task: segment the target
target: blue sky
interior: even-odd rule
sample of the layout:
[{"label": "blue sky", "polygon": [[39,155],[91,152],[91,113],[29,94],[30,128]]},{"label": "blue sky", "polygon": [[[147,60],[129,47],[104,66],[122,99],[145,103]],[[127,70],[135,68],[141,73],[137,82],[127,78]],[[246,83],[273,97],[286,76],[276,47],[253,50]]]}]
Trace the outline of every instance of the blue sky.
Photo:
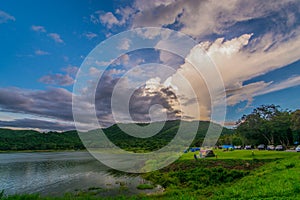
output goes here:
[{"label": "blue sky", "polygon": [[[27,0],[21,1],[0,1],[0,51],[1,55],[0,70],[0,127],[29,128],[40,130],[66,130],[74,128],[72,113],[72,91],[76,73],[87,55],[101,42],[118,33],[138,27],[164,27],[179,31],[192,37],[201,46],[205,49],[210,57],[216,64],[224,80],[225,89],[227,96],[227,106],[226,123],[234,122],[244,114],[251,112],[253,108],[262,104],[277,104],[284,108],[299,109],[300,89],[300,15],[300,1],[233,1],[225,5],[220,2],[184,1],[167,0],[163,1],[149,1],[145,0],[135,1],[95,1],[91,0],[61,1],[56,0],[48,1]],[[155,50],[145,50],[126,54],[112,65],[103,80],[105,84],[100,87],[99,98],[107,99],[103,96],[112,93],[106,89],[128,71],[130,67],[151,62],[156,62],[169,65],[177,72],[169,79],[176,83],[176,74],[181,73],[178,68],[187,69],[188,65],[175,56]],[[199,102],[202,106],[203,120],[209,119],[210,107],[208,100],[203,98]],[[108,110],[99,111],[99,119],[104,121],[104,125],[112,121]],[[148,113],[140,113],[139,107],[134,104],[132,109],[137,120],[143,121],[143,117],[147,118]],[[170,112],[175,112],[174,104],[163,99],[169,97],[159,93],[159,100],[169,106]],[[205,87],[199,83],[192,82],[193,87],[205,91]],[[160,72],[150,68],[141,73],[151,74]],[[139,96],[138,102],[145,100],[144,105],[148,106],[149,100]],[[189,79],[192,75],[186,72],[182,74]],[[124,47],[132,45],[132,41],[126,42]],[[206,92],[200,92],[198,96],[207,96]],[[165,87],[162,80],[159,87]],[[141,94],[137,92],[136,97]]]}]

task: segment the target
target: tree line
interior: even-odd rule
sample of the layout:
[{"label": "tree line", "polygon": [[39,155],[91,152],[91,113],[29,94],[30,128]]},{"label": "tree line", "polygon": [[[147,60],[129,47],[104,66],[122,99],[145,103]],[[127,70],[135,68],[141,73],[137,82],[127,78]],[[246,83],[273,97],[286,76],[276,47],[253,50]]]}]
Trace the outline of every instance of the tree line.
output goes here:
[{"label": "tree line", "polygon": [[[76,150],[85,148],[80,139],[76,131],[69,131],[60,133],[56,132],[41,133],[33,130],[20,130],[0,129],[0,150],[5,151],[34,150]],[[177,120],[165,122],[161,131],[152,137],[146,138],[139,138],[131,136],[124,132],[116,125],[103,129],[102,129],[110,141],[119,147],[128,151],[137,152],[148,152],[157,150],[167,145],[175,136],[180,126],[181,121]],[[210,124],[208,121],[195,121],[193,122],[184,122],[186,127],[194,126],[194,123],[199,123],[198,129],[194,140],[191,146],[201,146],[204,137]],[[92,137],[89,141],[85,141],[90,144],[87,146],[97,148],[99,141],[95,141],[95,138]],[[232,134],[232,130],[225,128],[223,130],[223,134]],[[85,134],[92,134],[98,130],[93,130]],[[213,124],[214,127],[219,129],[221,125]],[[188,128],[185,133],[189,134]],[[125,126],[130,126],[130,124],[125,124]],[[138,124],[144,126],[148,124]],[[161,122],[153,122],[157,124]]]},{"label": "tree line", "polygon": [[233,135],[226,135],[220,138],[219,143],[224,143],[236,145],[248,145],[270,144],[276,145],[280,144],[286,146],[290,146],[296,144],[300,139],[300,109],[293,111],[285,109],[281,109],[281,107],[277,105],[272,104],[270,105],[262,105],[254,109],[249,115],[244,115],[237,121],[236,128]]}]

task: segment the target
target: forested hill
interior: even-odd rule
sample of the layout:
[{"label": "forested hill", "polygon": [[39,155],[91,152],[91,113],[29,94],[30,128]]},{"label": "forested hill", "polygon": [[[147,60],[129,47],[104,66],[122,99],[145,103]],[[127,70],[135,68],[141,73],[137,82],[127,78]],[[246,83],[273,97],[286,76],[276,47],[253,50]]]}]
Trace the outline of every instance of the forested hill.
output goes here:
[{"label": "forested hill", "polygon": [[33,130],[18,130],[4,129],[0,129],[0,150],[55,150],[78,149],[84,149],[80,139],[78,136],[76,131],[69,131],[60,133],[56,132],[41,133]]},{"label": "forested hill", "polygon": [[[0,150],[4,151],[11,150],[56,150],[85,149],[76,131],[69,131],[60,133],[56,132],[41,133],[33,130],[22,130],[0,129]],[[180,121],[167,121],[161,131],[155,135],[149,138],[136,138],[125,133],[116,125],[110,127],[103,130],[109,139],[118,146],[124,149],[136,152],[143,151],[150,151],[158,149],[169,143],[176,134],[180,125]],[[200,146],[210,123],[205,121],[200,121],[197,134],[192,146]],[[223,128],[222,134],[229,134],[233,132],[231,129]],[[213,123],[213,127],[221,127],[218,125]],[[185,122],[189,124],[193,122]],[[147,124],[138,124],[143,125]]]}]

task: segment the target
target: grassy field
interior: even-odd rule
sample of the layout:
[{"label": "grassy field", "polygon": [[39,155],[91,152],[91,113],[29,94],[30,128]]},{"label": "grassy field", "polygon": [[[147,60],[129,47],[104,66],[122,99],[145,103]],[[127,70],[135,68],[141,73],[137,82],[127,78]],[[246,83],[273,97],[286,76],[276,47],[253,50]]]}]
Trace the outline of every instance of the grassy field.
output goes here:
[{"label": "grassy field", "polygon": [[[251,170],[249,174],[239,179],[234,180],[233,182],[219,185],[212,189],[213,193],[211,196],[201,197],[204,199],[273,199],[300,199],[300,154],[295,152],[260,151],[253,149],[254,157],[251,150],[244,150],[228,151],[216,150],[215,152],[218,156],[218,160],[229,160],[233,159],[235,160],[251,161],[257,162],[262,161],[264,165],[253,170]],[[191,159],[194,153],[188,153],[181,158],[184,160]],[[209,158],[206,160],[217,160],[214,158]]]},{"label": "grassy field", "polygon": [[222,188],[217,191],[212,197],[212,199],[259,199],[263,198],[276,199],[300,199],[300,155],[296,156],[292,156],[288,158],[281,160],[276,161],[268,164],[255,171],[248,176],[244,177],[228,187]]},{"label": "grassy field", "polygon": [[[229,151],[215,150],[217,157],[208,158],[195,160],[192,152],[184,154],[178,161],[161,170],[141,175],[146,179],[152,181],[152,183],[162,185],[165,189],[165,193],[150,196],[142,195],[127,197],[122,196],[106,198],[104,199],[210,199],[214,200],[233,199],[300,199],[300,153],[292,152],[261,151],[253,150],[254,156],[251,150],[241,150]],[[1,198],[6,200],[11,199],[46,199],[50,200],[55,199],[59,200],[70,199],[103,199],[95,192],[83,192],[75,194],[67,194],[62,197],[53,198],[49,197],[45,198],[38,195],[17,195]]]},{"label": "grassy field", "polygon": [[[271,151],[261,150],[263,151],[256,150],[239,150],[229,151],[225,151],[218,149],[216,150],[214,150],[214,152],[217,156],[217,159],[241,159],[245,160],[260,159],[278,159],[287,158],[291,156],[294,156],[296,152],[275,151]],[[183,160],[187,160],[194,159],[193,157],[194,153],[192,152],[188,152],[190,153],[183,154],[183,156],[179,159]],[[214,158],[205,158],[208,159],[216,159]],[[254,155],[253,157],[252,152],[253,151]],[[199,153],[200,152],[197,152],[197,156]]]}]

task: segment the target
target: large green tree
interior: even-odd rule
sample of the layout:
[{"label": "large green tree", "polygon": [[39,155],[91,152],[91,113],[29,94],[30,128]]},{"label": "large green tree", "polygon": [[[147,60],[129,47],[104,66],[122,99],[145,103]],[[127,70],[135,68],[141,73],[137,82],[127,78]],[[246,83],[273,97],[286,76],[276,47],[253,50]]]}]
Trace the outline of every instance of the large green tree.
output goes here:
[{"label": "large green tree", "polygon": [[292,131],[294,131],[295,135],[294,133],[295,140],[299,142],[300,140],[300,110],[298,109],[291,113],[291,127]]},{"label": "large green tree", "polygon": [[237,132],[243,140],[244,144],[250,144],[257,145],[261,143],[268,144],[278,144],[289,145],[293,143],[293,137],[291,129],[291,115],[290,111],[285,110],[281,110],[279,106],[271,104],[272,105],[263,105],[253,110],[251,114],[245,115],[238,121]]}]

